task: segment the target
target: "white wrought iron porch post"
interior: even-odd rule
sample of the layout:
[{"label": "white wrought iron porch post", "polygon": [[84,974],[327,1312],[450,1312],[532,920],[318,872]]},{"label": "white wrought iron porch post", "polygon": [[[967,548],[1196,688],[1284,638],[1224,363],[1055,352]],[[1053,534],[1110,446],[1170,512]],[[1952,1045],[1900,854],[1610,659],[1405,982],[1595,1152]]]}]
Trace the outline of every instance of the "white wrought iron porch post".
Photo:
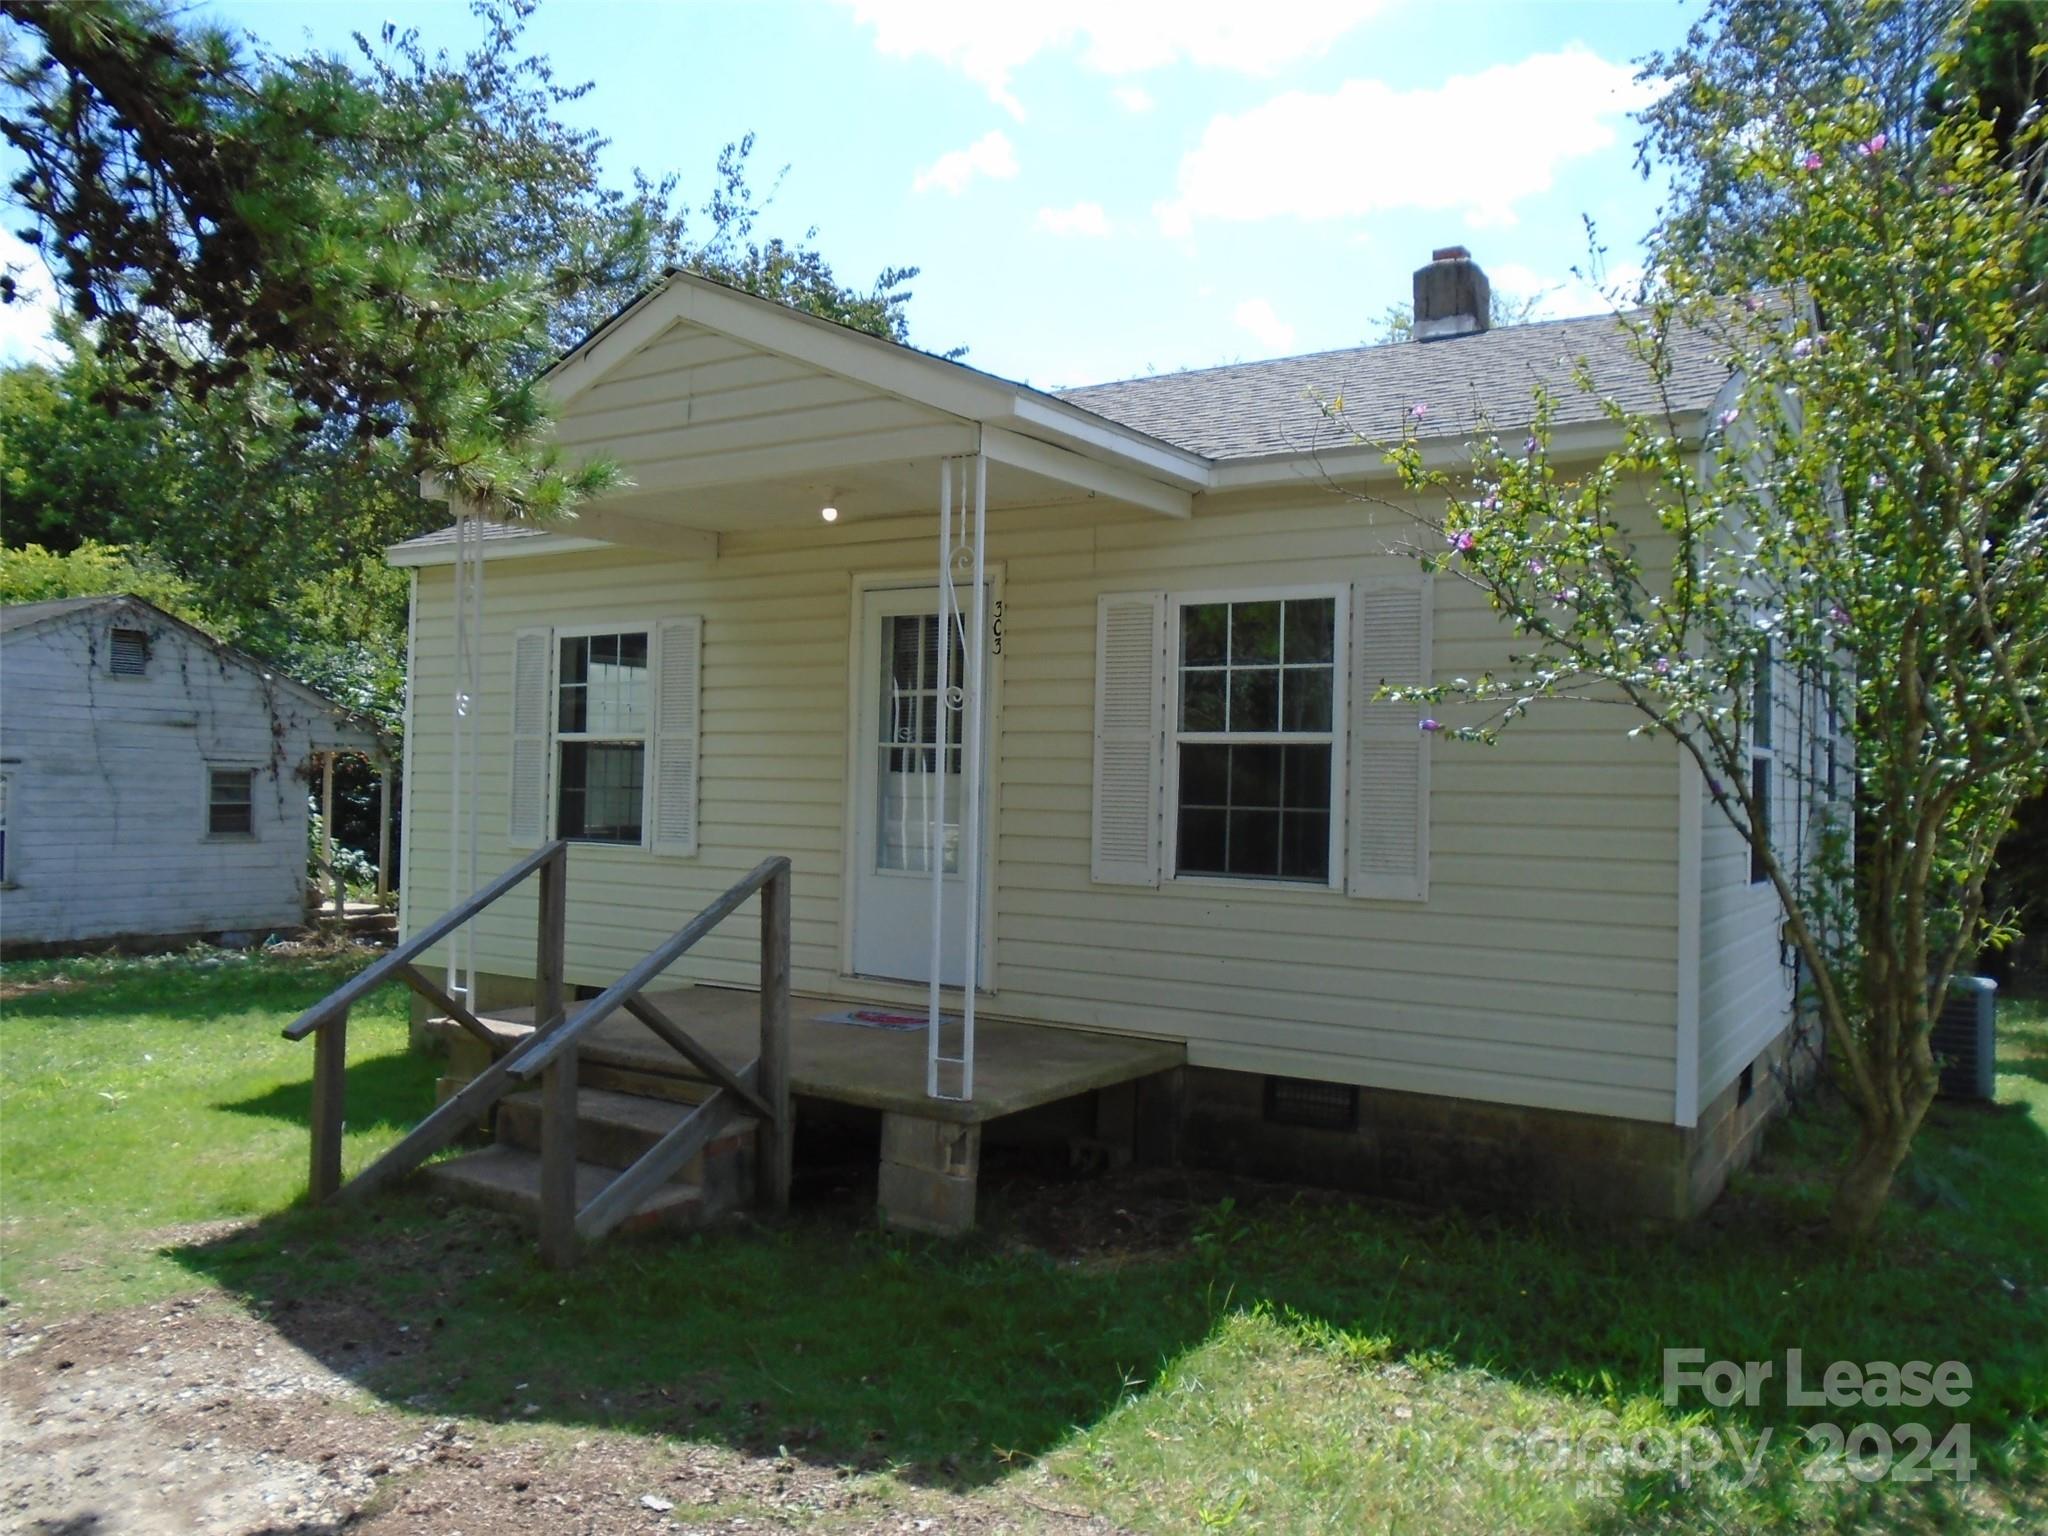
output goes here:
[{"label": "white wrought iron porch post", "polygon": [[963,751],[964,782],[962,883],[965,899],[962,1037],[960,1060],[960,1099],[973,1099],[976,1007],[979,972],[981,896],[983,887],[981,838],[984,741],[985,652],[987,625],[985,602],[986,458],[978,453],[973,458],[973,499],[971,620],[965,652],[967,696]]},{"label": "white wrought iron porch post", "polygon": [[[483,562],[483,529],[480,515],[467,503],[458,501],[454,568],[454,651],[452,667],[448,888],[451,909],[478,887],[477,797],[480,759],[480,717]],[[446,963],[446,988],[474,1011],[475,935],[473,919],[450,937]]]},{"label": "white wrought iron porch post", "polygon": [[951,460],[941,460],[939,467],[939,553],[934,720],[934,790],[927,854],[931,884],[927,1041],[927,1094],[939,1098],[943,1019],[942,978],[944,955],[944,905],[946,793],[950,715],[951,565],[953,546],[952,488],[953,470]]},{"label": "white wrought iron porch post", "polygon": [[[978,454],[940,463],[940,547],[937,674],[936,789],[933,828],[931,961],[927,1029],[927,1095],[962,1100],[972,1099],[982,880],[981,804],[984,767],[982,745],[986,659],[986,460]],[[966,904],[961,930],[963,969],[960,1044],[956,1055],[945,1050],[942,975],[945,958],[945,857],[946,775],[954,719],[961,723],[962,758],[958,879]],[[956,634],[961,641],[963,674],[956,685],[951,678],[951,650]],[[957,1068],[957,1091],[942,1092],[942,1067]],[[958,583],[972,582],[971,598],[963,615]]]}]

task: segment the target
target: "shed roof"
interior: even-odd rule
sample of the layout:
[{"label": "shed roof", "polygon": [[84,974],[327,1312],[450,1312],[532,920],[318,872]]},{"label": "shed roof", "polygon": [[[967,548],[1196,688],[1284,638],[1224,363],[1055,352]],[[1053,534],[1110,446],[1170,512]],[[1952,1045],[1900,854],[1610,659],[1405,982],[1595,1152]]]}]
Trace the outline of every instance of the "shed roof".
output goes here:
[{"label": "shed roof", "polygon": [[48,620],[123,600],[118,597],[102,596],[85,596],[0,606],[0,633],[9,633],[32,627]]}]

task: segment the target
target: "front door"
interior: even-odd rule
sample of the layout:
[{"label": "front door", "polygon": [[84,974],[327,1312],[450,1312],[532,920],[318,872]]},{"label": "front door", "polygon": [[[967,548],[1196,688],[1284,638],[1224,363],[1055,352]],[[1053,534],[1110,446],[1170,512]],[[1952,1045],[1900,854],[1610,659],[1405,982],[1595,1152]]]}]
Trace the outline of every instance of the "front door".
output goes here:
[{"label": "front door", "polygon": [[[855,787],[856,869],[853,891],[853,970],[863,976],[928,983],[931,963],[931,874],[935,861],[944,861],[942,985],[962,985],[967,891],[961,867],[966,852],[960,813],[965,802],[963,742],[967,708],[946,708],[938,687],[939,595],[936,586],[873,589],[864,593]],[[952,635],[947,678],[957,689],[966,669],[958,633]],[[983,771],[981,856],[986,867],[993,853],[986,833],[990,787]],[[982,715],[984,744],[994,700],[984,695]],[[941,779],[939,759],[942,720],[946,758]],[[986,984],[985,968],[977,966],[978,984]]]}]

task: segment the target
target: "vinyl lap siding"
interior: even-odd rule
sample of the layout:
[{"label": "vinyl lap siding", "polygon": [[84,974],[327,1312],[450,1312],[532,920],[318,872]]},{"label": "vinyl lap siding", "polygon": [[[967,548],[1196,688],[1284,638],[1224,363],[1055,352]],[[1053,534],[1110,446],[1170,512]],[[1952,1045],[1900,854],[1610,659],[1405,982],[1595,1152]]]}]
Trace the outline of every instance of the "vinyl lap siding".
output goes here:
[{"label": "vinyl lap siding", "polygon": [[[994,771],[996,1015],[1185,1038],[1197,1063],[1658,1120],[1671,1118],[1676,977],[1676,771],[1668,746],[1628,741],[1613,709],[1560,704],[1519,725],[1497,749],[1438,743],[1432,766],[1431,892],[1427,903],[1354,901],[1338,893],[1167,882],[1161,890],[1093,884],[1089,871],[1097,597],[1103,592],[1236,588],[1383,577],[1406,568],[1362,509],[1326,501],[1290,508],[1203,513],[1190,523],[1071,509],[992,514],[990,559],[1003,564],[1005,623]],[[492,562],[487,576],[480,869],[487,875],[518,856],[505,842],[511,636],[519,626],[701,614],[704,620],[701,852],[691,860],[585,845],[571,855],[570,980],[605,984],[767,853],[794,859],[793,963],[800,988],[862,990],[840,979],[849,639],[854,575],[893,572],[922,578],[932,562],[932,521],[919,517],[778,535],[726,535],[718,562],[695,565],[599,552]],[[416,927],[446,907],[451,579],[445,566],[420,571],[407,914]],[[1503,664],[1504,632],[1460,582],[1437,582],[1434,667],[1445,678]],[[531,967],[532,897],[526,893],[481,927],[479,968],[517,974]],[[742,917],[708,939],[683,973],[743,985],[755,979],[752,923]]]}]

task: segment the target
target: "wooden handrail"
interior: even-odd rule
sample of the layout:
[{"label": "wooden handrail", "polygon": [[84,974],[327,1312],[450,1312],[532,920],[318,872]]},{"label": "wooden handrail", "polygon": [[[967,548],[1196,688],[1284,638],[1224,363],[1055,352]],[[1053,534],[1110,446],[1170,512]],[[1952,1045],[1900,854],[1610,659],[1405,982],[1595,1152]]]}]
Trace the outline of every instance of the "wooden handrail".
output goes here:
[{"label": "wooden handrail", "polygon": [[567,848],[565,843],[559,840],[549,843],[501,875],[414,936],[346,982],[302,1014],[282,1031],[284,1039],[296,1041],[306,1037],[330,1018],[392,979],[402,979],[401,973],[419,955],[507,893]]},{"label": "wooden handrail", "polygon": [[617,982],[577,1010],[536,1049],[522,1054],[512,1074],[527,1081],[543,1072],[589,1030],[622,1007],[763,886],[790,871],[790,859],[778,855],[765,860],[638,963]]}]

